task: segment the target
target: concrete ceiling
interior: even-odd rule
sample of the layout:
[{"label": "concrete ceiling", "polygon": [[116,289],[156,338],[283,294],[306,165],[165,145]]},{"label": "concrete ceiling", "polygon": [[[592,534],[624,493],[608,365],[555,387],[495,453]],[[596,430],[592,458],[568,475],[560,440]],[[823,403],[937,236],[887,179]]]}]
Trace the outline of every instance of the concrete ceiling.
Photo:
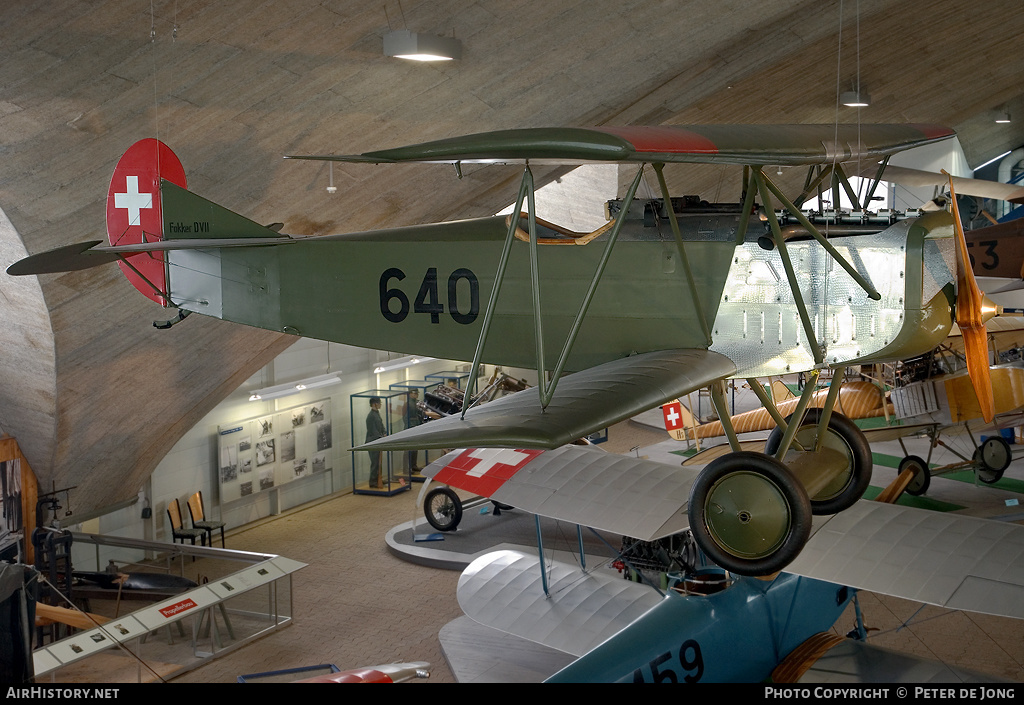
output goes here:
[{"label": "concrete ceiling", "polygon": [[[548,125],[856,122],[857,111],[836,107],[836,89],[847,90],[858,70],[874,104],[858,116],[865,122],[933,122],[956,127],[972,166],[1024,142],[1023,60],[1017,57],[1024,19],[1018,0],[992,0],[981,5],[939,0],[864,0],[840,4],[795,0],[767,3],[628,0],[389,0],[373,6],[347,0],[225,3],[208,0],[101,1],[25,0],[0,9],[0,209],[0,265],[61,244],[103,237],[104,199],[113,165],[136,139],[158,135],[183,159],[192,190],[261,222],[285,221],[287,232],[316,234],[489,214],[513,200],[516,169],[472,168],[461,181],[441,166],[335,166],[336,196],[326,195],[326,166],[280,160],[288,153],[357,152],[490,129]],[[227,394],[291,342],[289,337],[195,317],[169,331],[155,331],[150,322],[169,315],[136,293],[113,266],[24,280],[0,276],[5,322],[0,337],[7,364],[0,383],[0,427],[17,438],[45,488],[74,485],[78,515],[130,498],[176,440]],[[464,42],[463,60],[440,65],[412,64],[382,57],[382,36],[390,26],[456,36]],[[679,167],[668,176],[680,191],[734,197],[736,171]],[[1007,126],[993,124],[992,113],[1005,104],[1021,119]]]}]

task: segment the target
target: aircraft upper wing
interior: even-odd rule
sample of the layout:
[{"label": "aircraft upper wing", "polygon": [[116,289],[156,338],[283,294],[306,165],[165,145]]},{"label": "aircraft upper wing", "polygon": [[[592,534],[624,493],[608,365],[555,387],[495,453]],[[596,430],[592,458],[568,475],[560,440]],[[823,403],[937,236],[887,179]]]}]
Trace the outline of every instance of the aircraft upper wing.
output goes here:
[{"label": "aircraft upper wing", "polygon": [[548,408],[541,408],[538,388],[531,388],[496,400],[470,410],[463,419],[455,415],[414,427],[361,446],[356,449],[405,450],[465,447],[556,448],[702,387],[735,372],[735,364],[723,355],[703,349],[683,349],[645,353],[616,360],[566,376],[560,380]]},{"label": "aircraft upper wing", "polygon": [[952,137],[955,133],[947,127],[921,124],[878,125],[729,125],[536,128],[507,130],[462,136],[392,149],[349,155],[290,156],[289,158],[364,163],[422,162],[443,163],[517,163],[524,162],[570,164],[591,163],[656,162],[727,163],[743,165],[802,165],[878,157]]},{"label": "aircraft upper wing", "polygon": [[[1003,200],[1015,203],[1024,203],[1024,187],[981,179],[953,176],[953,185],[957,194]],[[901,184],[908,187],[940,187],[948,189],[949,177],[945,174],[891,165],[887,165],[882,176],[882,180]],[[861,176],[873,177],[877,169],[874,165],[862,170]]]},{"label": "aircraft upper wing", "polygon": [[453,451],[425,468],[422,474],[437,481],[484,496],[529,512],[646,540],[652,540],[679,532],[688,527],[687,509],[690,487],[700,471],[602,451],[594,447],[569,445],[553,450],[472,449]]},{"label": "aircraft upper wing", "polygon": [[816,523],[814,533],[799,556],[787,567],[786,571],[835,583],[944,607],[1024,619],[1024,526],[965,516],[861,500],[849,509]]}]

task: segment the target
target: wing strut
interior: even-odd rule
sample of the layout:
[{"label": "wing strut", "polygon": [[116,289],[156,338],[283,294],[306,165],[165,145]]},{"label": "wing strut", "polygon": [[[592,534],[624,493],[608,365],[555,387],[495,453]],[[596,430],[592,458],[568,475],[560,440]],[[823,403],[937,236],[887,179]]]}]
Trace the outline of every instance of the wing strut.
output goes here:
[{"label": "wing strut", "polygon": [[[713,342],[709,326],[704,314],[704,309],[691,270],[684,246],[678,222],[665,179],[663,173],[664,163],[655,163],[653,167],[657,176],[665,208],[669,215],[669,219],[682,266],[688,283],[689,289],[707,345],[710,347]],[[746,218],[741,218],[741,223],[746,223]],[[750,211],[745,209],[744,214]]]},{"label": "wing strut", "polygon": [[[620,214],[610,232],[609,237],[591,282],[568,334],[549,381],[545,379],[546,366],[544,356],[543,331],[540,292],[540,279],[537,249],[536,210],[534,196],[534,183],[531,171],[527,163],[513,214],[521,212],[524,197],[527,203],[532,293],[539,393],[542,408],[546,408],[551,400],[576,338],[610,258],[611,253],[643,175],[644,163],[639,169],[625,196]],[[482,324],[466,389],[461,417],[464,419],[469,407],[482,354],[489,330],[491,320],[505,272],[508,257],[519,219],[514,217],[509,221],[509,230],[496,274],[495,281]]]}]

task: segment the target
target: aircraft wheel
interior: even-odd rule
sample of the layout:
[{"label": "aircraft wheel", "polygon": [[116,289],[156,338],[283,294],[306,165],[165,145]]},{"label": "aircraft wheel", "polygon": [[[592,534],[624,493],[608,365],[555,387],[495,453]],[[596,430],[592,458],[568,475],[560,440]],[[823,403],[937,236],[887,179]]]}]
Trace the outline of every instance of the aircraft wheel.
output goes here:
[{"label": "aircraft wheel", "polygon": [[772,457],[757,452],[741,451],[728,454],[714,460],[702,471],[691,488],[688,509],[691,533],[701,550],[723,569],[742,575],[768,575],[781,570],[799,554],[810,535],[812,519],[809,499],[802,485],[783,464]]},{"label": "aircraft wheel", "polygon": [[463,511],[461,501],[455,492],[447,487],[439,487],[429,491],[424,501],[424,511],[427,521],[436,529],[443,532],[454,531],[462,519]]},{"label": "aircraft wheel", "polygon": [[927,462],[918,456],[908,455],[901,460],[898,469],[898,474],[909,468],[913,469],[914,475],[911,481],[904,491],[914,496],[920,496],[926,493],[930,485],[930,471]]},{"label": "aircraft wheel", "polygon": [[999,436],[987,438],[975,452],[972,459],[979,464],[977,470],[979,480],[987,484],[993,484],[1001,479],[1005,470],[1009,465],[1012,459],[1012,451],[1007,441]]},{"label": "aircraft wheel", "polygon": [[[846,458],[846,465],[842,473],[830,484],[811,498],[812,513],[816,515],[828,515],[837,513],[851,506],[862,497],[870,482],[873,463],[870,447],[863,433],[850,419],[834,412],[829,421],[824,446],[838,452]],[[803,452],[795,446],[812,447],[815,439],[815,430],[823,412],[820,408],[807,409],[802,425],[796,434],[794,443],[783,462]],[[773,457],[780,446],[784,433],[776,426],[767,440],[764,453]],[[792,416],[786,419],[788,424]]]}]

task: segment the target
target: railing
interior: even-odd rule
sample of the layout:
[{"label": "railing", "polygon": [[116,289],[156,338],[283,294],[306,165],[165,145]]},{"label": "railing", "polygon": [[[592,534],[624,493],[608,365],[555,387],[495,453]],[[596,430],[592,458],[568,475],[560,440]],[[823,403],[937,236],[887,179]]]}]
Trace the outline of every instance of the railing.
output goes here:
[{"label": "railing", "polygon": [[[164,562],[164,571],[190,572],[202,577],[197,586],[182,592],[117,590],[84,592],[86,611],[100,616],[95,627],[37,649],[33,654],[36,682],[142,682],[168,679],[236,649],[273,630],[290,625],[293,611],[292,573],[306,565],[277,555],[74,533],[75,544],[94,543],[99,561],[99,548],[124,548],[136,555],[140,550],[159,555],[158,563],[145,565],[147,572],[159,572],[159,564]],[[122,604],[141,600],[147,603],[131,613],[120,615]],[[139,572],[120,568],[121,573]]]}]

